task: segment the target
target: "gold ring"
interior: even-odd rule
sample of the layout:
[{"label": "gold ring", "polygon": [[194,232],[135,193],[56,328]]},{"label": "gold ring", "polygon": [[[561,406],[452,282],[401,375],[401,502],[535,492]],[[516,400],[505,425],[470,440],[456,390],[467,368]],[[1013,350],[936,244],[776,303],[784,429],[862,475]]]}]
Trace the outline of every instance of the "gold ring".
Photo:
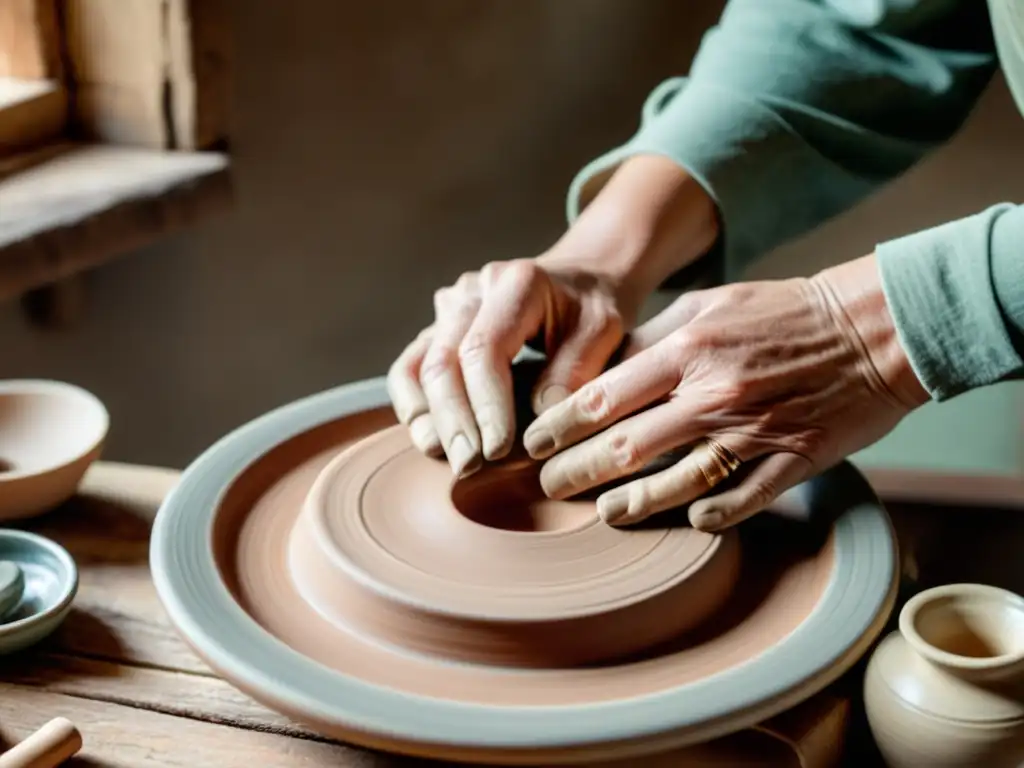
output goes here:
[{"label": "gold ring", "polygon": [[710,489],[729,478],[743,463],[734,452],[711,438],[705,438],[698,446],[704,460],[698,462],[699,469],[707,482]]}]

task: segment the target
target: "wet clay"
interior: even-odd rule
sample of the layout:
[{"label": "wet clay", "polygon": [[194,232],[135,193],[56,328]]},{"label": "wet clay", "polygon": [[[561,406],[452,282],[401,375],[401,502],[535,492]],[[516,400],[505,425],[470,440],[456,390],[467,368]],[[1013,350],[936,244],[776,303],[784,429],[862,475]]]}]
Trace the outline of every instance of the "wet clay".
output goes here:
[{"label": "wet clay", "polygon": [[494,466],[453,485],[447,463],[422,456],[411,444],[404,428],[396,426],[351,446],[325,468],[307,494],[290,540],[287,568],[301,597],[341,630],[351,630],[380,642],[445,659],[509,666],[570,667],[622,658],[672,639],[700,624],[728,598],[739,573],[739,550],[736,535],[714,536],[683,527],[626,532],[601,523],[593,501],[555,502],[543,500],[536,463],[526,460]]},{"label": "wet clay", "polygon": [[214,556],[223,579],[239,603],[259,625],[289,646],[325,666],[370,683],[412,693],[476,704],[545,705],[608,701],[673,689],[743,664],[780,642],[801,624],[820,601],[833,570],[833,540],[829,537],[809,548],[796,542],[791,532],[756,526],[724,536],[708,535],[669,521],[639,530],[612,529],[597,521],[593,501],[551,502],[539,493],[534,466],[516,460],[453,485],[447,466],[417,453],[384,409],[342,418],[282,442],[241,473],[222,497],[214,519]]}]

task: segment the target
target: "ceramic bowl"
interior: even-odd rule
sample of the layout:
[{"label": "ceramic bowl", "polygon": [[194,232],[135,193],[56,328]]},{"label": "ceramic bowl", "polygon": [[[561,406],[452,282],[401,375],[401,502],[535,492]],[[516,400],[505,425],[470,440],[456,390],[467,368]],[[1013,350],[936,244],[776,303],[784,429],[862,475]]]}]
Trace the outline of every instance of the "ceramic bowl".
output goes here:
[{"label": "ceramic bowl", "polygon": [[78,587],[78,572],[76,564],[68,552],[58,544],[37,534],[11,529],[0,529],[0,561],[11,561],[20,568],[24,577],[24,589],[20,600],[0,624],[0,654],[9,654],[33,645],[52,633],[61,623],[69,612]]},{"label": "ceramic bowl", "polygon": [[74,494],[86,470],[100,455],[109,427],[109,415],[103,404],[92,394],[74,385],[55,381],[37,380],[0,380],[0,520],[11,520],[31,517],[46,512],[64,502]]}]

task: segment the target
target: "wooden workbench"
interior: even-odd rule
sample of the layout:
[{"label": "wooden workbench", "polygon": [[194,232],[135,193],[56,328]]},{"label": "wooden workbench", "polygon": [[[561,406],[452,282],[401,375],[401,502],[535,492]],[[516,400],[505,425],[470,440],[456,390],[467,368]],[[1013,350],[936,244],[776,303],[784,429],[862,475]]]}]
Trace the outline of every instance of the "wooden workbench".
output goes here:
[{"label": "wooden workbench", "polygon": [[[319,767],[374,768],[419,765],[423,762],[384,756],[331,742],[257,704],[211,673],[179,638],[160,605],[148,571],[149,525],[163,497],[177,481],[178,472],[99,462],[88,474],[76,499],[26,527],[58,541],[70,551],[80,567],[80,588],[71,614],[58,632],[39,648],[7,658],[0,665],[0,749],[24,737],[53,717],[65,716],[77,724],[86,741],[80,757],[68,765],[127,768],[170,766],[233,768]],[[985,580],[1020,590],[1024,580],[1019,553],[1024,550],[1024,514],[991,510],[963,511],[899,506],[891,510],[901,538],[908,575],[923,586],[949,580]],[[852,745],[859,768],[870,766],[855,738]]]}]

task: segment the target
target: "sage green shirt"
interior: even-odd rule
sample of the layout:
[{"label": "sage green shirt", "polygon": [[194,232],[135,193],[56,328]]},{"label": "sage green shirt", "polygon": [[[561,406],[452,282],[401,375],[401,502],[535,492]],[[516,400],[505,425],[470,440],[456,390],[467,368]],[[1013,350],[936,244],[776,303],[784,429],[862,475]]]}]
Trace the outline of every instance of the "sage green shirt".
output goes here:
[{"label": "sage green shirt", "polygon": [[[955,134],[1000,64],[1024,112],[1024,0],[817,0],[731,0],[717,26],[707,33],[688,76],[669,79],[648,96],[638,132],[628,142],[586,166],[575,179],[569,192],[568,213],[571,222],[616,166],[631,154],[667,155],[688,170],[717,201],[723,224],[722,255],[726,277],[733,280],[753,259],[839,213],[920,160]],[[1024,367],[1024,207],[1008,201],[997,201],[972,216],[877,245],[885,295],[912,365],[935,400],[944,400],[971,389],[1022,376]]]}]

